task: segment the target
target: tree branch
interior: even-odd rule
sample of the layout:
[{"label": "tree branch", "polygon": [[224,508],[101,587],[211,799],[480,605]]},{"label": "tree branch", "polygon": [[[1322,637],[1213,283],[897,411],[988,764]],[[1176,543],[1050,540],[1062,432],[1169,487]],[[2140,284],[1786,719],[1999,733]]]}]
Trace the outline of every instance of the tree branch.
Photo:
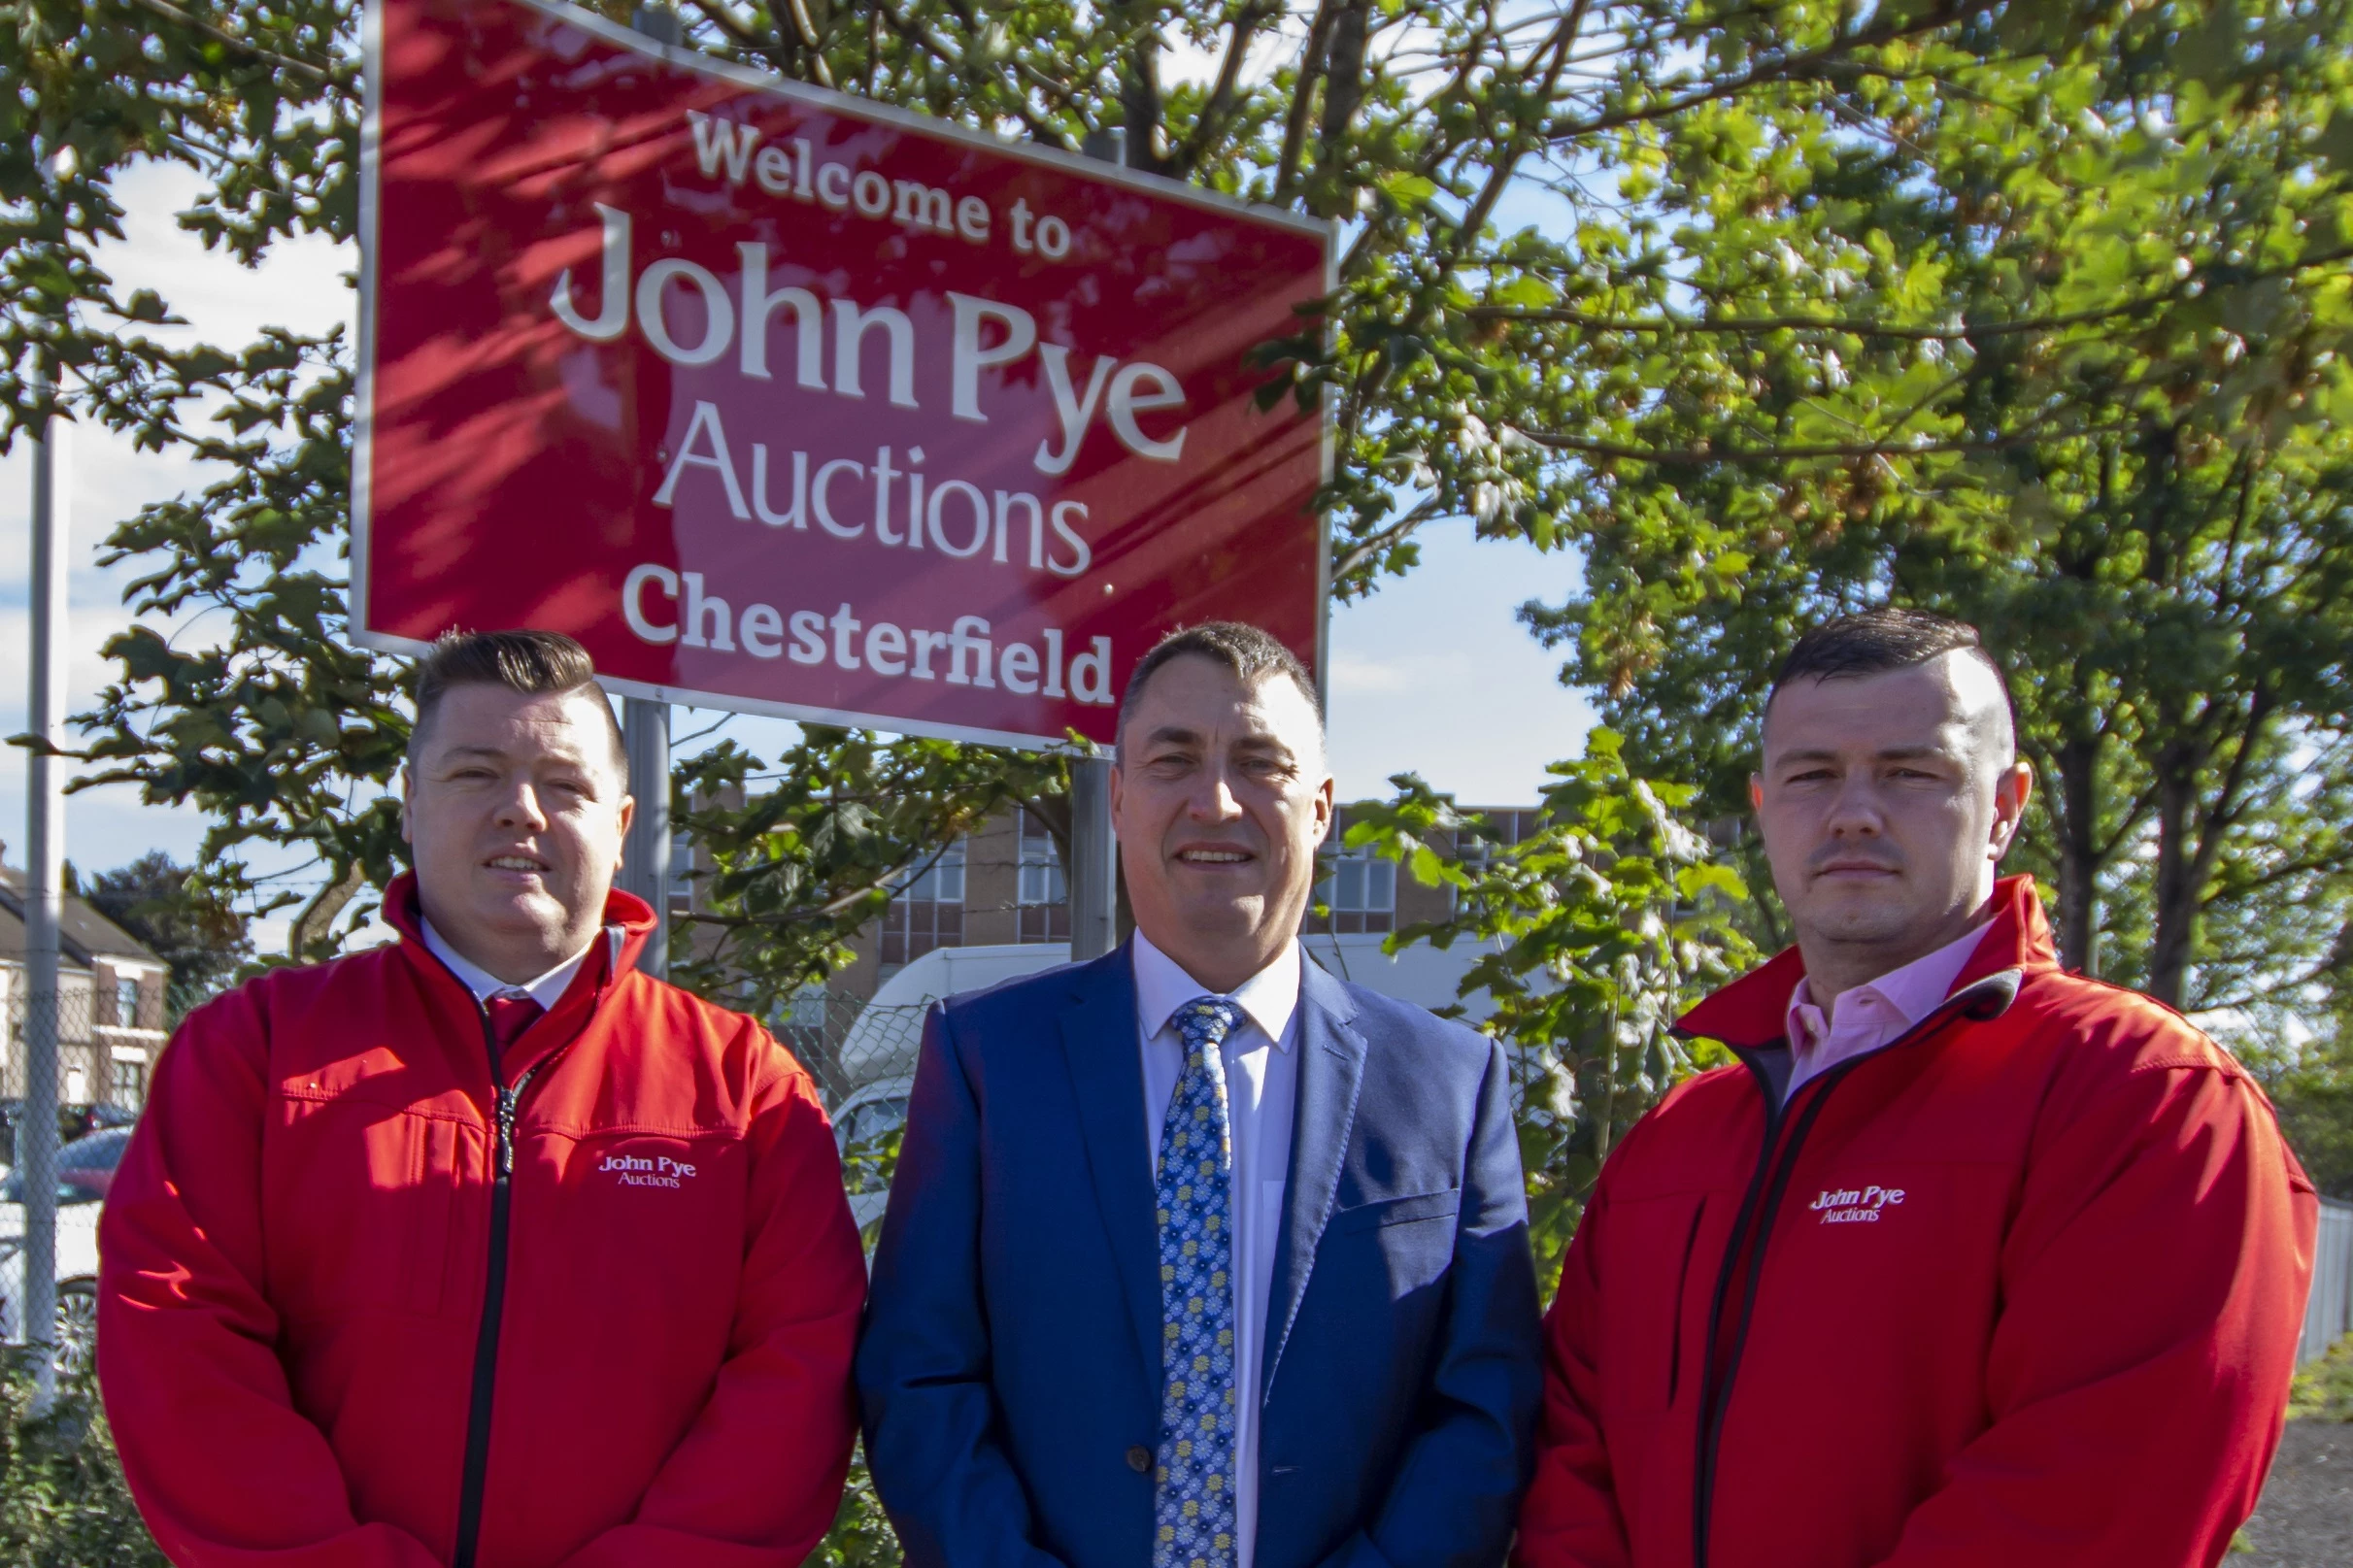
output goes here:
[{"label": "tree branch", "polygon": [[1239,105],[1239,78],[1249,47],[1261,26],[1280,14],[1282,0],[1251,0],[1233,18],[1229,40],[1214,85],[1195,119],[1193,131],[1169,160],[1171,172],[1188,175],[1193,172]]},{"label": "tree branch", "polygon": [[1421,502],[1396,522],[1352,547],[1331,568],[1331,581],[1336,584],[1360,569],[1376,555],[1401,542],[1421,525],[1438,516],[1441,510],[1433,497]]},{"label": "tree branch", "polygon": [[133,4],[264,62],[322,83],[330,79],[330,70],[315,63],[281,53],[197,17],[165,0],[128,0]]},{"label": "tree branch", "polygon": [[1273,185],[1273,199],[1278,206],[1288,201],[1296,179],[1316,80],[1322,69],[1323,59],[1334,15],[1333,0],[1319,0],[1302,50]]},{"label": "tree branch", "polygon": [[1612,459],[1670,466],[1700,466],[1716,463],[1771,462],[1816,459],[1846,459],[2002,450],[2053,441],[2079,439],[2129,426],[2111,426],[2043,435],[2028,429],[1981,439],[1922,441],[1908,444],[1880,442],[1716,449],[1705,446],[1680,450],[1657,450],[1521,428],[1520,435],[1548,448]]},{"label": "tree branch", "polygon": [[1845,37],[1815,50],[1795,54],[1644,107],[1608,112],[1548,127],[1544,135],[1552,142],[1573,141],[1601,131],[1670,117],[1689,109],[1729,97],[1768,83],[1817,80],[1838,74],[1837,67],[1854,51],[1942,29],[1966,14],[1961,5],[1949,4],[1917,18],[1884,23]]}]

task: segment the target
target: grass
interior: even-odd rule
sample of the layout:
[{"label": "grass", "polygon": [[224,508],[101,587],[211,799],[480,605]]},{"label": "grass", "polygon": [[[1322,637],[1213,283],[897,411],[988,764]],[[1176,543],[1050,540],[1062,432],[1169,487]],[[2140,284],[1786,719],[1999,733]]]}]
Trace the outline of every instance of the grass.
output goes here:
[{"label": "grass", "polygon": [[2288,1418],[2344,1422],[2353,1422],[2353,1333],[2337,1341],[2324,1355],[2295,1377],[2288,1410]]}]

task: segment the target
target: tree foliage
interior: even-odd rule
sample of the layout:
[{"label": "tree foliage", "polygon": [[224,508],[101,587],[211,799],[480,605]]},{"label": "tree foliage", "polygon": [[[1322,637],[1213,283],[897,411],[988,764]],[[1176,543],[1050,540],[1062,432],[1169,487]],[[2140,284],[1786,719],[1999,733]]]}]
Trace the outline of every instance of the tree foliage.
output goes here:
[{"label": "tree foliage", "polygon": [[2147,7],[2090,25],[2081,50],[2037,61],[1969,57],[1969,32],[1911,48],[1883,74],[1732,105],[1626,140],[1616,161],[1636,207],[1591,243],[1618,271],[1561,304],[1512,313],[1510,330],[1560,364],[1553,428],[1529,435],[1583,459],[1589,568],[1583,595],[1526,617],[1570,651],[1569,678],[1597,684],[1642,766],[1702,784],[1709,811],[1738,812],[1765,684],[1800,625],[1888,598],[1948,610],[1982,626],[2017,684],[2024,747],[2045,781],[2028,852],[2058,889],[2064,955],[2186,1007],[2225,1004],[2249,984],[2248,918],[2342,885],[2345,841],[2295,785],[2317,756],[2339,757],[2353,688],[2353,476],[2342,435],[2353,409],[2353,32],[2337,5],[2229,0]]},{"label": "tree foliage", "polygon": [[699,908],[689,917],[708,935],[673,966],[679,983],[771,1017],[801,986],[820,980],[848,958],[850,938],[881,915],[894,886],[990,816],[1011,805],[1067,791],[1067,759],[1059,754],[1008,752],[927,740],[882,741],[869,733],[811,725],[770,771],[750,751],[729,742],[678,765],[681,799],[691,801],[676,821],[707,850],[713,868],[701,875]]},{"label": "tree foliage", "polygon": [[[1653,326],[1605,318],[1536,323],[1529,312],[1615,309],[1674,292],[1667,256],[1626,250],[1615,238],[1645,192],[1611,182],[1646,147],[1705,145],[1742,117],[1830,114],[1842,103],[1934,97],[1942,82],[2009,58],[2022,83],[2116,27],[2160,27],[2118,0],[1725,7],[1702,0],[1587,0],[1506,8],[1462,0],[1228,0],[1212,7],[984,0],[689,0],[679,15],[691,48],[975,127],[1075,149],[1118,127],[1139,167],[1343,222],[1341,283],[1328,320],[1269,351],[1293,356],[1299,396],[1333,395],[1343,459],[1328,494],[1336,592],[1357,595],[1416,561],[1416,532],[1433,518],[1470,516],[1482,532],[1562,546],[1585,533],[1597,486],[1590,464],[1563,459],[1575,386],[1600,352],[1636,367],[1652,358]],[[146,328],[169,318],[169,302],[149,292],[121,299],[98,261],[99,242],[121,231],[111,182],[134,159],[164,158],[197,170],[204,189],[181,222],[247,261],[296,233],[353,238],[357,91],[354,0],[0,0],[0,443],[54,408],[216,461],[215,483],[120,524],[110,549],[144,569],[131,597],[140,612],[200,621],[182,636],[136,628],[109,645],[119,677],[87,718],[99,775],[213,817],[199,874],[207,889],[257,909],[297,902],[292,955],[324,953],[360,920],[400,856],[388,789],[405,738],[401,664],[342,642],[352,365],[345,338],[274,332],[248,347],[166,346]],[[876,817],[852,800],[828,826],[814,791],[784,835],[761,816],[696,817],[701,831],[760,837],[716,845],[734,917],[757,912],[769,939],[798,943],[783,971],[837,948],[839,914],[869,894],[873,862],[918,858],[931,841],[887,839],[831,861],[817,846],[958,820],[958,792],[992,765],[1012,795],[1027,762],[932,747],[891,765],[895,787],[930,798],[927,810]],[[796,747],[783,771],[819,780],[857,777],[872,739],[842,737]],[[279,892],[247,868],[254,845],[291,847],[316,858],[315,895]]]},{"label": "tree foliage", "polygon": [[1739,877],[1679,814],[1697,795],[1692,786],[1644,780],[1630,773],[1615,733],[1596,729],[1582,760],[1554,764],[1537,829],[1515,842],[1411,775],[1398,776],[1392,800],[1352,806],[1346,843],[1396,861],[1425,885],[1448,887],[1455,901],[1448,919],[1400,929],[1384,944],[1390,951],[1422,940],[1444,949],[1464,941],[1484,949],[1461,981],[1461,994],[1492,1008],[1479,1026],[1505,1043],[1512,1056],[1532,1232],[1542,1280],[1551,1281],[1601,1164],[1618,1140],[1681,1078],[1728,1059],[1717,1046],[1679,1038],[1671,1026],[1683,1012],[1756,958],[1737,915],[1748,894]]},{"label": "tree foliage", "polygon": [[221,987],[252,954],[247,917],[192,885],[193,869],[176,863],[159,849],[113,870],[97,874],[79,889],[86,902],[163,959],[169,968],[166,995],[168,1019],[172,1023]]},{"label": "tree foliage", "polygon": [[0,1562],[15,1568],[166,1568],[166,1561],[141,1521],[130,1498],[91,1374],[62,1380],[50,1415],[30,1416],[34,1381],[23,1351],[12,1350],[0,1385]]}]

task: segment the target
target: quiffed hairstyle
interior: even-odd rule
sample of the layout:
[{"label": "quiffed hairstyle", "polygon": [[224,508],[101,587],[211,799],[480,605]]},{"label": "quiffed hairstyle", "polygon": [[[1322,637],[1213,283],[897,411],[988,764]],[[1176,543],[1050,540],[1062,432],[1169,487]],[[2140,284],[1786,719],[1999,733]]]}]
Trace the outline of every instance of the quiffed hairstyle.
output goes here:
[{"label": "quiffed hairstyle", "polygon": [[1124,736],[1128,718],[1154,673],[1172,660],[1187,655],[1210,658],[1247,683],[1277,674],[1292,682],[1316,713],[1320,737],[1325,717],[1322,700],[1311,676],[1296,655],[1270,634],[1259,627],[1236,621],[1211,621],[1170,632],[1152,648],[1136,665],[1126,687],[1119,712],[1117,733]]},{"label": "quiffed hairstyle", "polygon": [[1933,612],[1889,606],[1833,618],[1804,632],[1782,663],[1767,696],[1767,706],[1783,687],[1800,679],[1823,680],[1882,674],[1917,666],[1951,652],[1965,652],[1991,670],[2015,715],[2005,672],[1983,646],[1978,629],[1969,624]]},{"label": "quiffed hairstyle", "polygon": [[527,629],[486,633],[445,632],[417,666],[415,687],[416,717],[407,751],[414,759],[442,698],[454,686],[495,684],[521,695],[590,693],[610,731],[615,761],[624,778],[628,769],[622,734],[602,688],[596,685],[591,656],[580,643],[560,633]]}]

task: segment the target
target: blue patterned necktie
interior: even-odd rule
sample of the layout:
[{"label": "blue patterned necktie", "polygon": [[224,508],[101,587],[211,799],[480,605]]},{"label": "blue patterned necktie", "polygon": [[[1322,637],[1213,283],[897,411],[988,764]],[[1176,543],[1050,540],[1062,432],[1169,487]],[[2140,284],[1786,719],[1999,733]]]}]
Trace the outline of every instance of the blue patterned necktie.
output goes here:
[{"label": "blue patterned necktie", "polygon": [[1184,1005],[1172,1018],[1186,1047],[1185,1064],[1161,1126],[1157,1184],[1163,1316],[1163,1404],[1157,1471],[1154,1568],[1233,1568],[1235,1557],[1234,1440],[1236,1408],[1230,1206],[1231,1140],[1221,1045],[1244,1015],[1230,999],[1203,996]]}]

